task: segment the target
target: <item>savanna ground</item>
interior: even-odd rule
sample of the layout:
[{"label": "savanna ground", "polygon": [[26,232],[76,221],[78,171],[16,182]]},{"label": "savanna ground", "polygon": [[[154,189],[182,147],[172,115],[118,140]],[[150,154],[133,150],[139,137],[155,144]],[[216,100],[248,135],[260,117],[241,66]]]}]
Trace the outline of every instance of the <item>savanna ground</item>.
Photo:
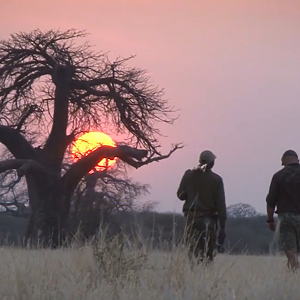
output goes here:
[{"label": "savanna ground", "polygon": [[67,248],[55,250],[36,249],[38,250],[4,247],[0,249],[1,262],[0,289],[0,299],[40,300],[47,299],[73,299],[103,299],[107,300],[114,299],[144,299],[186,299],[204,300],[239,299],[258,299],[269,300],[298,299],[300,274],[293,274],[287,270],[285,258],[279,255],[273,256],[252,256],[242,255],[238,256],[222,254],[217,255],[213,264],[205,267],[200,265],[192,268],[188,261],[186,250],[182,247],[177,247],[172,251],[150,250],[143,246],[131,244],[127,241],[122,242],[118,237],[108,243],[101,241],[95,242],[81,246],[77,243]]}]

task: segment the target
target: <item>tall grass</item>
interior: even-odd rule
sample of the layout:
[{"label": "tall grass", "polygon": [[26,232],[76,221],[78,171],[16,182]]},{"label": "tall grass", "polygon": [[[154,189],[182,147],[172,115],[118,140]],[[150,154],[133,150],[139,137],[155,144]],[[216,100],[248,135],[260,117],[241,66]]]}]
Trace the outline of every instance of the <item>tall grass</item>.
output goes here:
[{"label": "tall grass", "polygon": [[189,262],[186,250],[184,246],[175,247],[172,251],[157,250],[146,246],[141,239],[131,241],[122,236],[117,236],[109,241],[102,239],[81,246],[75,243],[67,248],[55,250],[47,250],[39,249],[33,250],[4,247],[0,249],[1,266],[0,281],[0,299],[45,300],[101,299],[105,300],[116,299],[132,300],[139,299],[145,300],[156,299],[215,300],[248,299],[270,300],[299,299],[299,275],[291,273],[287,270],[284,256],[234,256],[223,254],[217,255],[213,264],[207,266],[201,265],[194,265]]}]

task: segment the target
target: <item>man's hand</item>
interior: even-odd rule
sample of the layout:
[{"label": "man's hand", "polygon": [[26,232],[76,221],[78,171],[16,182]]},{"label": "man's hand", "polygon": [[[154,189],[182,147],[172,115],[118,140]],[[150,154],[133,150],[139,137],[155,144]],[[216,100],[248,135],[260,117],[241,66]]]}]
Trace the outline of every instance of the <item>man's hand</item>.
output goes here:
[{"label": "man's hand", "polygon": [[274,221],[270,223],[268,223],[268,226],[271,231],[275,231],[276,225]]},{"label": "man's hand", "polygon": [[223,246],[225,239],[226,235],[225,230],[225,228],[220,228],[218,235],[217,247],[217,251],[220,253],[223,253],[225,250]]}]

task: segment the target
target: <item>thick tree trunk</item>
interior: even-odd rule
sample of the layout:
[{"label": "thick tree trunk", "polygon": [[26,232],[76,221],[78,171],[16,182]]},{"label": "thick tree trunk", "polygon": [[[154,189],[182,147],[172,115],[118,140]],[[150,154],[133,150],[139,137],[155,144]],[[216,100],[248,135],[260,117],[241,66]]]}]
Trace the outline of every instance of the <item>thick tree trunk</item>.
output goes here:
[{"label": "thick tree trunk", "polygon": [[70,198],[67,198],[61,186],[60,180],[53,180],[50,182],[44,182],[38,186],[34,184],[28,184],[29,193],[31,208],[32,211],[27,229],[25,235],[25,241],[26,245],[47,247],[54,248],[61,246],[66,236],[67,224],[70,206]]}]

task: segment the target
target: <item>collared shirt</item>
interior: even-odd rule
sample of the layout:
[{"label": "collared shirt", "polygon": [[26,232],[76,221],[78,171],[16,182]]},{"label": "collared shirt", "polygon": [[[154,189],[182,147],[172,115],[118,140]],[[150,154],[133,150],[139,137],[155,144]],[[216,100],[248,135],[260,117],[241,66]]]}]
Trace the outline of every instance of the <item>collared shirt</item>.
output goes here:
[{"label": "collared shirt", "polygon": [[194,211],[205,211],[213,213],[217,213],[220,223],[224,223],[227,217],[226,211],[226,207],[224,187],[222,178],[218,175],[210,170],[209,169],[204,172],[201,170],[192,170],[188,169],[184,174],[181,180],[179,187],[177,191],[177,196],[180,200],[185,201],[183,208],[183,212]]}]

